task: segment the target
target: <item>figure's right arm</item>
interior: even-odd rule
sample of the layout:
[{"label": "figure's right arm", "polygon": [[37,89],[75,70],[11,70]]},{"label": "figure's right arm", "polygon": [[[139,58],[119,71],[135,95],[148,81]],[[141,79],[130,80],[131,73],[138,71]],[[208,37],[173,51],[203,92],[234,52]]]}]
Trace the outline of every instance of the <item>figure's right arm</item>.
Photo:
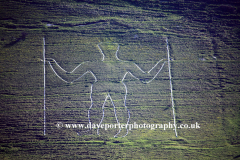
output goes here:
[{"label": "figure's right arm", "polygon": [[83,62],[81,63],[71,71],[69,72],[64,69],[57,63],[55,59],[49,58],[44,59],[47,61],[50,66],[52,70],[58,78],[67,83],[74,83],[72,82],[76,81],[82,77],[87,73],[91,73],[94,77],[96,82],[96,77],[94,75],[89,69],[89,62]]}]

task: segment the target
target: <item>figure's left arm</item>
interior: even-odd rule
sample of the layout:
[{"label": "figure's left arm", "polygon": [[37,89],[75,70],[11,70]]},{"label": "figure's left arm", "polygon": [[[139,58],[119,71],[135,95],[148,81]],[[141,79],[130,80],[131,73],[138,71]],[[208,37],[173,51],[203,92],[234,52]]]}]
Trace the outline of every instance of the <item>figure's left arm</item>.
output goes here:
[{"label": "figure's left arm", "polygon": [[160,60],[148,71],[143,71],[138,65],[134,63],[128,64],[127,71],[127,72],[124,76],[122,81],[123,81],[127,73],[128,73],[134,77],[134,78],[139,80],[144,83],[150,83],[153,79],[157,78],[156,77],[160,72],[163,68],[164,64],[165,66],[166,59],[162,59]]}]

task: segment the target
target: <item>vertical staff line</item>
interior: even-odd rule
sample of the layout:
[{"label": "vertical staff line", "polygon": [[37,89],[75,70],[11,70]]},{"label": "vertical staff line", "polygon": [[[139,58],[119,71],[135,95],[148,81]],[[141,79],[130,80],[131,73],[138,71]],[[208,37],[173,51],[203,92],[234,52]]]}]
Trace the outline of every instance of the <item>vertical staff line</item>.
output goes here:
[{"label": "vertical staff line", "polygon": [[176,138],[177,136],[176,121],[175,116],[175,111],[173,97],[172,84],[171,77],[171,73],[170,60],[170,56],[168,43],[168,39],[166,38],[167,47],[168,57],[168,63],[169,75],[170,83],[171,97],[172,107],[173,115],[175,132]]},{"label": "vertical staff line", "polygon": [[46,129],[46,113],[45,98],[45,94],[46,96],[45,91],[45,83],[46,85],[45,78],[46,80],[45,76],[46,72],[45,67],[45,39],[43,36],[43,61],[44,65],[43,63],[44,75],[44,135],[46,135],[46,131],[45,133]]}]

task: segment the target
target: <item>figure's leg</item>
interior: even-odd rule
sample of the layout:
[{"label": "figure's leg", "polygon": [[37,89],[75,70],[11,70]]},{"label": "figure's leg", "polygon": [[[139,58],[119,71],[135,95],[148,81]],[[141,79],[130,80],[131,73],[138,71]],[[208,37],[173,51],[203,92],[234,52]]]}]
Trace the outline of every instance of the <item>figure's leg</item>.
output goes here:
[{"label": "figure's leg", "polygon": [[128,130],[130,118],[130,112],[127,107],[126,105],[127,89],[124,83],[123,83],[125,87],[125,92],[117,93],[110,93],[110,97],[112,104],[114,108],[115,117],[118,124],[119,130],[117,134],[113,137],[124,137],[128,134]]},{"label": "figure's leg", "polygon": [[93,134],[94,130],[96,130],[96,126],[93,126],[93,129],[92,126],[94,124],[99,124],[100,120],[101,122],[102,114],[102,107],[101,109],[102,104],[100,104],[104,102],[104,95],[103,95],[100,93],[93,92],[93,83],[91,86],[90,99],[91,101],[90,106],[87,112],[87,123],[84,123],[84,128],[83,128],[76,133],[79,135]]},{"label": "figure's leg", "polygon": [[90,131],[91,129],[92,133],[94,132],[98,134],[99,134],[98,131],[99,126],[102,122],[104,117],[104,106],[108,97],[108,95],[104,92],[98,92],[100,91],[95,89],[97,88],[92,86],[91,88],[91,92],[90,96],[91,100],[91,105],[88,111],[88,123],[90,127],[91,125]]}]

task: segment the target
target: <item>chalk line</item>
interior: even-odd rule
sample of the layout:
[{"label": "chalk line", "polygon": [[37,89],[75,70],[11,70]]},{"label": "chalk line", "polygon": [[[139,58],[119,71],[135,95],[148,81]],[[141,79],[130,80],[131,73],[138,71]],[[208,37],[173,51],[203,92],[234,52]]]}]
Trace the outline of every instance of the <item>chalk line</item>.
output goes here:
[{"label": "chalk line", "polygon": [[[43,51],[44,73],[44,136],[45,134],[45,63],[46,59],[49,59],[54,61],[55,63],[62,71],[67,72],[67,71],[62,68],[56,61],[55,59],[49,58],[45,58],[45,39],[43,38],[44,46]],[[125,78],[128,73],[136,79],[140,80],[136,77],[129,71],[125,73],[125,74],[121,81],[124,86],[125,86],[126,92],[124,102],[125,108],[126,108],[128,113],[128,117],[127,126],[126,125],[127,133],[122,137],[124,137],[128,134],[128,130],[127,128],[130,118],[130,112],[127,108],[126,103],[127,90],[127,86],[123,82]],[[71,82],[69,82],[60,77],[54,69],[50,61],[47,61],[55,74],[55,75],[63,81],[67,83],[72,83],[76,81],[88,73],[91,73],[95,79],[95,82],[97,82],[97,78],[96,77],[92,72],[93,71],[88,71],[84,73],[79,77]],[[114,107],[114,111],[117,123],[120,124],[118,120],[116,112],[116,108],[111,97],[109,93],[108,94],[106,97],[102,107],[103,113],[102,118],[99,124],[99,126],[100,126],[104,118],[104,108],[106,101],[108,98],[109,97]],[[174,117],[174,125],[175,123],[175,119],[174,108],[172,92],[171,74],[170,71],[170,60],[168,45],[167,38],[166,40],[167,44],[168,56],[169,72],[170,84],[172,101],[172,105]],[[88,117],[89,123],[91,123],[90,116],[90,111],[93,105],[92,95],[92,91],[93,83],[91,86],[90,100],[91,98],[91,105],[88,111]],[[140,81],[144,83],[150,83],[153,79],[157,78],[156,77],[160,72],[165,64],[166,60],[162,65],[161,67],[154,77],[150,80],[146,82]],[[163,59],[161,59],[155,64],[153,68],[152,68],[146,73],[150,73]],[[117,55],[117,54],[119,50],[119,44],[115,55],[118,61],[127,62],[129,61],[124,61],[119,59]],[[97,45],[103,57],[102,61],[104,60],[105,56],[101,49],[99,45],[102,43],[100,43]],[[86,62],[83,62],[76,67],[70,72],[68,73],[72,73],[84,63]],[[137,64],[133,63],[142,73],[145,73]],[[118,132],[114,137],[117,137],[121,130],[121,127]],[[175,126],[175,131],[177,137],[176,126],[176,125]],[[98,127],[97,134],[99,134],[99,129]]]},{"label": "chalk line", "polygon": [[[125,137],[128,133],[128,127],[127,129],[130,118],[130,112],[127,107],[126,104],[127,90],[127,85],[126,87],[125,83],[121,82],[124,84],[126,92],[125,95],[124,103],[126,110],[127,108],[128,114],[128,119],[126,127],[127,131],[127,133],[122,137]],[[117,134],[113,137],[115,137],[119,134]]]},{"label": "chalk line", "polygon": [[99,128],[104,118],[104,108],[106,101],[109,96],[109,93],[106,97],[102,107],[103,113],[102,118],[99,124],[99,126],[97,130],[97,134],[99,135]]},{"label": "chalk line", "polygon": [[[116,108],[112,99],[109,93],[108,94],[106,97],[102,107],[103,113],[102,118],[98,126],[99,126],[97,130],[97,134],[99,135],[99,127],[100,127],[102,122],[104,118],[104,110],[105,104],[108,98],[109,97],[114,108],[114,112],[115,116],[118,126],[120,126],[120,123],[117,117],[116,110]],[[126,106],[126,101],[127,89],[126,85],[122,82],[124,84],[126,91],[124,102],[125,108],[127,109],[128,113],[128,120],[126,126],[127,133],[123,136],[121,137],[125,137],[128,133],[128,125],[130,118],[130,113]],[[121,127],[119,127],[119,131],[118,132],[114,137],[118,137],[117,136],[121,131]],[[90,121],[90,117],[88,114],[89,119],[89,123],[91,123]],[[91,106],[89,109],[89,112],[92,106],[91,104]],[[92,87],[91,89],[91,94],[92,92]],[[92,103],[92,99],[91,97],[91,101]]]},{"label": "chalk line", "polygon": [[45,88],[46,84],[45,86],[46,83],[45,78],[46,80],[45,73],[46,75],[45,64],[45,39],[43,36],[43,61],[44,65],[43,63],[44,75],[44,135],[46,135],[46,131],[45,133],[46,129],[46,115],[45,111],[46,113],[45,99],[45,94],[46,96],[45,92]]},{"label": "chalk line", "polygon": [[[59,80],[60,79],[66,83],[72,83],[78,80],[86,74],[89,73],[91,73],[95,79],[95,82],[97,82],[97,78],[96,77],[93,73],[94,72],[88,71],[84,73],[76,79],[71,82],[69,82],[65,80],[57,74],[52,65],[49,60],[48,62],[49,64],[54,73],[58,78],[59,76]],[[48,58],[46,59],[50,59],[54,61],[59,68],[60,66],[60,70],[61,68],[64,72],[68,72],[66,71],[59,65],[58,64],[55,60],[51,58]],[[72,73],[79,67],[80,67],[81,64],[86,63],[84,62],[82,63],[75,68],[74,67],[73,71],[72,71],[68,73]]]},{"label": "chalk line", "polygon": [[165,59],[160,59],[162,60],[159,60],[153,68],[148,71],[149,74],[158,64],[159,63],[163,60]]},{"label": "chalk line", "polygon": [[173,95],[172,86],[171,75],[170,60],[170,56],[168,43],[168,39],[166,38],[167,47],[168,57],[168,64],[169,72],[170,86],[171,94],[172,108],[174,122],[175,132],[176,138],[177,136],[176,121],[175,116],[175,111],[174,106]]},{"label": "chalk line", "polygon": [[165,61],[155,76],[150,80],[145,83],[149,83],[154,79],[155,79],[158,74],[159,74],[163,67],[165,63]]},{"label": "chalk line", "polygon": [[102,51],[100,47],[98,46],[103,42],[100,43],[97,45],[101,53],[102,53],[103,57],[102,61],[104,61],[105,56]]}]

